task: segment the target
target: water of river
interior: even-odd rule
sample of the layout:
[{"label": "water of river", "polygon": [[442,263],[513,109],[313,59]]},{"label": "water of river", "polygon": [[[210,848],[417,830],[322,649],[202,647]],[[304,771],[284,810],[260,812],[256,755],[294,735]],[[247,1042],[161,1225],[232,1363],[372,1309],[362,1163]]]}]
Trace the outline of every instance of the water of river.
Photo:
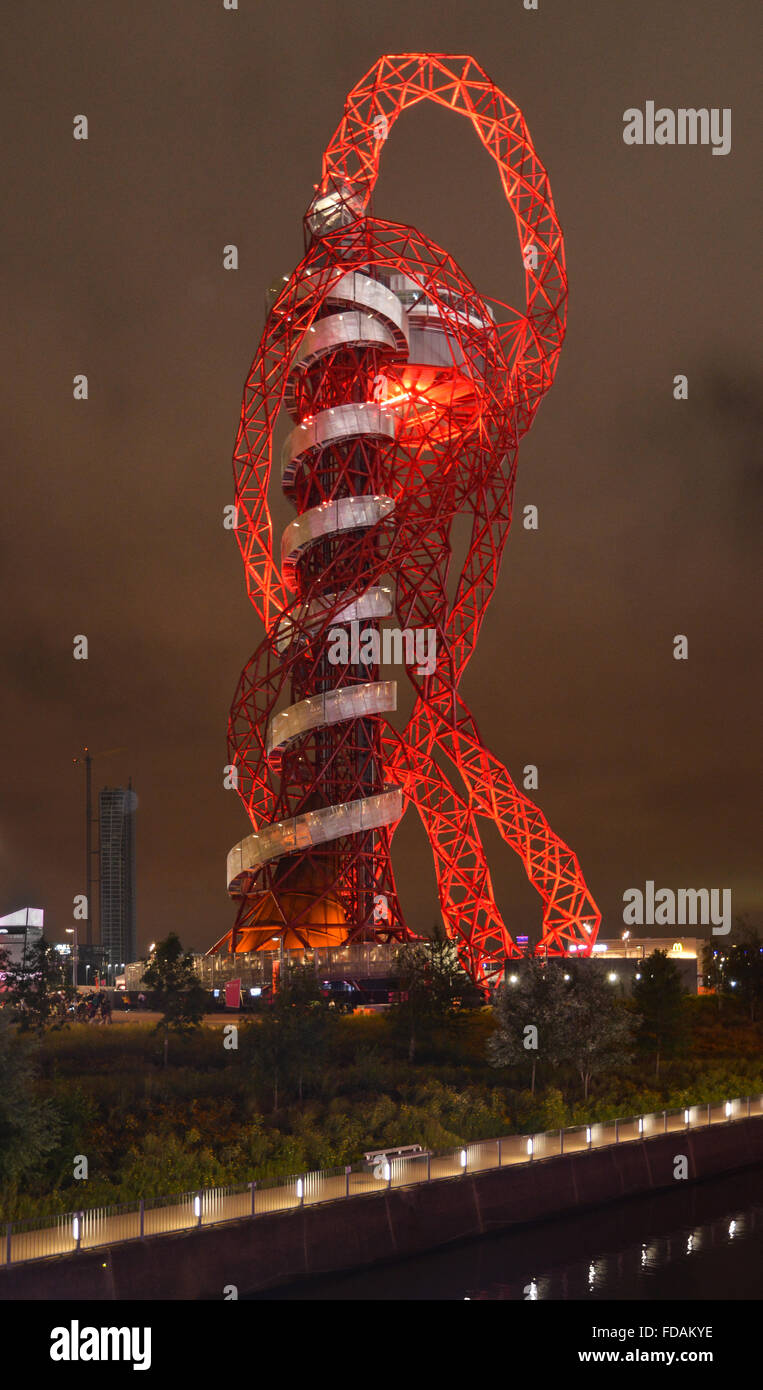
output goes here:
[{"label": "water of river", "polygon": [[757,1168],[654,1195],[630,1199],[588,1212],[473,1240],[407,1260],[345,1274],[321,1277],[253,1296],[257,1300],[675,1300],[690,1299],[723,1300],[760,1298],[763,1287],[763,1169]]}]

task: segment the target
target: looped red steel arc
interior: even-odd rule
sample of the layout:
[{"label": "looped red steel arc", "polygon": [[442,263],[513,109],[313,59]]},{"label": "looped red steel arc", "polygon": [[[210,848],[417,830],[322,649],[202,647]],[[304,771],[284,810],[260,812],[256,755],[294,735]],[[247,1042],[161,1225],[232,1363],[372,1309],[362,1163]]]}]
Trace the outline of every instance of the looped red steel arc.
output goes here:
[{"label": "looped red steel arc", "polygon": [[[228,890],[239,904],[232,949],[259,949],[280,938],[290,947],[338,944],[358,939],[407,940],[390,857],[393,832],[409,802],[420,814],[432,848],[443,920],[469,973],[484,986],[519,951],[496,906],[478,822],[490,819],[519,857],[544,906],[539,952],[590,951],[601,919],[575,857],[484,744],[458,689],[495,586],[510,522],[518,443],[552,381],[564,334],[567,290],[562,237],[547,178],[519,111],[470,57],[403,55],[383,57],[349,95],[343,119],[324,156],[322,178],[305,218],[306,254],[275,296],[245,390],[234,462],[239,542],[250,595],[266,634],[242,675],[230,715],[229,754],[254,831],[228,855]],[[375,218],[367,212],[384,144],[398,114],[425,99],[467,116],[495,162],[515,219],[526,278],[525,312],[480,296],[449,254],[415,229]],[[298,513],[284,531],[276,560],[268,495],[277,422],[282,410],[293,422],[281,449],[281,485]],[[398,680],[381,677],[385,643],[402,659],[416,698],[402,734],[388,718],[398,705]],[[470,547],[461,575],[451,576],[452,527],[460,516],[471,521]],[[387,617],[397,621],[396,635],[381,627]]]}]

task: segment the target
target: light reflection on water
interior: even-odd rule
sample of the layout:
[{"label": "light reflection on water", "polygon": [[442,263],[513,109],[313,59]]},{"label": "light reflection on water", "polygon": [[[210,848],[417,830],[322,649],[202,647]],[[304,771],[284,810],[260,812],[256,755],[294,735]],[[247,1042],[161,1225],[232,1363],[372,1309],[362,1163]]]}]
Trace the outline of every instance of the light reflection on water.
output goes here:
[{"label": "light reflection on water", "polygon": [[[726,1263],[721,1252],[728,1252],[732,1241],[737,1240],[737,1247],[750,1245],[749,1253],[756,1261],[762,1245],[763,1205],[754,1204],[745,1210],[722,1216],[716,1220],[671,1232],[667,1235],[637,1242],[623,1249],[604,1251],[595,1259],[562,1264],[530,1278],[523,1286],[517,1281],[466,1292],[465,1298],[475,1300],[533,1299],[562,1300],[610,1299],[615,1298],[646,1299],[669,1296],[653,1289],[654,1280],[670,1270],[672,1278],[683,1286],[694,1272],[682,1267],[690,1259],[708,1264],[706,1272],[712,1285],[706,1296],[716,1298],[725,1296],[715,1285],[717,1270]],[[691,1294],[683,1288],[672,1297],[701,1296],[692,1286]],[[758,1289],[750,1287],[748,1297],[759,1291],[760,1267],[758,1263]],[[720,1259],[706,1261],[711,1252],[716,1252]]]},{"label": "light reflection on water", "polygon": [[584,1213],[481,1238],[393,1264],[340,1275],[324,1276],[253,1297],[262,1300],[610,1300],[731,1299],[760,1297],[763,1248],[763,1169],[757,1168],[646,1197],[635,1198]]}]

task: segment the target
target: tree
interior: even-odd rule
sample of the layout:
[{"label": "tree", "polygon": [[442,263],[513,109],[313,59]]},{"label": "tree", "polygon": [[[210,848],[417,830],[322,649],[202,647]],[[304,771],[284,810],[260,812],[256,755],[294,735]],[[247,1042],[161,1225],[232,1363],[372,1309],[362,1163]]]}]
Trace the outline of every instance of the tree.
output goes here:
[{"label": "tree", "polygon": [[0,1123],[0,1186],[9,1187],[21,1180],[27,1182],[41,1160],[55,1147],[59,1137],[60,1121],[53,1102],[48,1099],[41,1099],[34,1093],[38,1071],[37,1062],[38,1042],[20,1032],[13,1024],[9,1008],[0,1011]]},{"label": "tree", "polygon": [[539,1058],[553,1067],[562,1061],[566,1052],[567,1031],[565,1025],[570,991],[561,968],[534,957],[524,962],[521,972],[499,987],[494,1004],[496,1030],[487,1043],[489,1064],[497,1068],[513,1065],[530,1065],[530,1092],[535,1093],[536,1071]]},{"label": "tree", "polygon": [[155,1001],[163,1016],[153,1031],[164,1033],[163,1064],[167,1066],[170,1031],[180,1035],[186,1035],[199,1027],[205,1010],[206,994],[197,977],[191,952],[184,952],[177,934],[172,931],[166,939],[158,943],[143,976],[143,981],[154,996]]},{"label": "tree", "polygon": [[563,1050],[565,1056],[574,1066],[583,1082],[584,1098],[588,1099],[591,1079],[596,1075],[608,1073],[628,1064],[632,1055],[633,1036],[639,1021],[638,1016],[628,1013],[625,1003],[617,998],[607,977],[606,967],[593,959],[576,964],[564,1019],[565,1031]]},{"label": "tree", "polygon": [[23,961],[17,964],[6,962],[3,968],[5,979],[5,998],[15,1011],[21,1030],[43,1031],[46,1027],[62,1027],[66,1018],[65,1005],[77,993],[68,978],[67,960],[42,936],[37,943],[28,950]]},{"label": "tree", "polygon": [[639,1030],[639,1042],[646,1050],[655,1054],[655,1078],[659,1077],[660,1058],[675,1055],[686,1041],[687,1025],[684,1003],[684,993],[678,968],[665,952],[656,951],[640,964],[640,977],[634,981],[632,994],[641,1019]]},{"label": "tree", "polygon": [[456,949],[451,940],[434,938],[403,947],[395,955],[395,969],[398,976],[400,999],[391,1009],[393,1029],[407,1038],[409,1063],[414,1062],[418,1044],[422,1036],[431,1032],[435,1027],[453,1019],[459,1009],[477,1006],[481,1001],[481,996],[459,963]]},{"label": "tree", "polygon": [[290,965],[283,972],[277,992],[271,1005],[258,1021],[246,1028],[245,1044],[258,1075],[272,1084],[274,1109],[278,1109],[279,1099],[291,1090],[296,1090],[300,1103],[303,1098],[305,1082],[319,1076],[325,1064],[332,1020],[327,1001],[321,991],[314,969],[310,966]]},{"label": "tree", "polygon": [[755,1022],[763,1005],[763,945],[758,932],[745,917],[738,917],[734,924],[733,937],[727,945],[717,946],[713,943],[707,943],[703,959],[704,980],[706,987],[715,990],[720,1005],[723,998],[737,998],[748,1013],[751,1022]]}]

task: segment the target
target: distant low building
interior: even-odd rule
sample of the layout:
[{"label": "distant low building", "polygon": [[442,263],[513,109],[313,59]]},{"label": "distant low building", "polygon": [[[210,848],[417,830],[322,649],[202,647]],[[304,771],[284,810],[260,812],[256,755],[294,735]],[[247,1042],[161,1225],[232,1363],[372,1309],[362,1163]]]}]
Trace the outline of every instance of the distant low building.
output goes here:
[{"label": "distant low building", "polygon": [[131,992],[139,990],[143,983],[143,976],[147,966],[147,961],[143,960],[126,962],[124,969],[124,987],[126,991]]},{"label": "distant low building", "polygon": [[16,968],[23,967],[31,951],[39,942],[43,934],[44,926],[44,910],[40,908],[32,908],[26,907],[0,918],[0,952],[6,953],[8,964]]},{"label": "distant low building", "polygon": [[[676,937],[634,937],[630,935],[613,939],[598,938],[589,957],[584,957],[576,945],[569,946],[566,959],[592,959],[612,965],[608,972],[612,984],[629,993],[640,974],[640,963],[656,951],[662,951],[677,966],[683,987],[689,993],[698,993],[702,983],[702,953],[706,942],[700,938]],[[508,963],[505,977],[509,982],[521,967],[522,961]]]},{"label": "distant low building", "polygon": [[702,965],[703,949],[706,943],[702,938],[678,937],[674,934],[669,937],[633,937],[598,940],[592,953],[617,963],[612,970],[624,968],[635,978],[638,973],[638,962],[658,951],[663,952],[678,968],[684,987],[688,992],[697,993],[702,983]]}]

